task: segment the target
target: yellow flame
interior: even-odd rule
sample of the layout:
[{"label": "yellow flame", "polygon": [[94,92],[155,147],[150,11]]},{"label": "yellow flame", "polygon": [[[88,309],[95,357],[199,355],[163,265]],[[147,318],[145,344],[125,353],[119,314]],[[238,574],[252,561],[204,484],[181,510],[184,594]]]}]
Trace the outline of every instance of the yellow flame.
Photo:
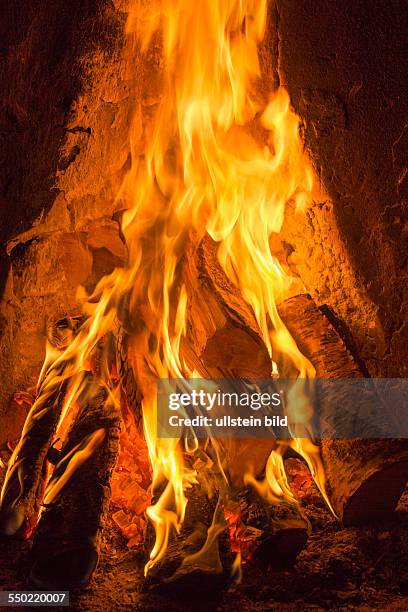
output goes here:
[{"label": "yellow flame", "polygon": [[[286,203],[294,200],[297,209],[303,209],[311,199],[315,183],[312,169],[304,153],[299,135],[299,120],[291,109],[288,93],[281,87],[266,100],[256,91],[261,75],[258,57],[258,46],[264,35],[267,17],[267,0],[197,0],[164,0],[152,3],[135,2],[126,30],[137,35],[142,51],[146,51],[156,32],[161,34],[164,60],[162,97],[146,140],[144,156],[134,162],[121,190],[121,196],[133,203],[124,219],[123,228],[129,247],[132,267],[138,270],[132,293],[132,311],[145,322],[144,332],[138,334],[136,353],[145,355],[151,377],[187,377],[191,375],[180,354],[180,340],[185,331],[187,303],[180,264],[187,240],[199,239],[207,233],[218,243],[218,259],[228,278],[239,287],[243,297],[252,308],[264,341],[271,355],[274,348],[286,355],[301,376],[314,376],[314,368],[301,353],[278,315],[277,303],[288,295],[292,281],[270,249],[271,234],[281,231]],[[148,513],[156,528],[157,539],[148,568],[164,555],[170,522],[178,529],[185,513],[186,501],[183,492],[186,481],[193,477],[185,467],[177,441],[157,440],[154,421],[155,407],[154,393],[144,384],[145,430],[156,479],[166,478],[173,486]],[[267,466],[267,485],[271,498],[290,497],[281,459],[275,452]]]},{"label": "yellow flame", "polygon": [[[149,3],[134,0],[127,24],[127,32],[135,36],[144,54],[154,38],[160,36],[163,57],[162,94],[152,125],[145,125],[145,148],[142,156],[137,156],[140,133],[133,125],[129,135],[133,162],[118,195],[127,205],[121,226],[129,249],[128,267],[117,270],[103,279],[87,302],[88,319],[67,349],[48,360],[43,372],[45,391],[50,394],[59,380],[58,376],[49,377],[50,369],[56,372],[64,365],[64,378],[76,375],[86,369],[86,362],[99,339],[114,327],[125,297],[130,295],[129,306],[132,330],[129,355],[143,395],[144,429],[153,470],[153,488],[163,492],[147,512],[156,529],[156,540],[146,571],[164,556],[172,528],[179,530],[186,511],[185,489],[196,481],[196,473],[183,460],[183,448],[179,440],[157,439],[155,379],[160,378],[188,378],[192,376],[182,355],[181,341],[187,330],[188,298],[183,279],[182,259],[189,241],[199,241],[207,232],[218,244],[218,259],[228,278],[238,286],[244,299],[252,307],[260,332],[272,359],[274,349],[286,355],[301,376],[314,376],[314,368],[301,353],[278,315],[277,303],[288,295],[293,281],[270,250],[270,238],[281,230],[286,204],[291,200],[299,211],[307,206],[316,186],[312,169],[304,153],[299,133],[299,120],[292,110],[287,92],[281,87],[266,100],[259,92],[261,73],[258,57],[258,46],[264,35],[267,19],[267,0],[158,0]],[[274,451],[267,465],[267,480],[261,493],[272,501],[292,495],[286,481],[281,455]],[[250,474],[245,481],[261,487]]]},{"label": "yellow flame", "polygon": [[48,484],[44,497],[43,505],[51,504],[59,494],[71,477],[74,472],[85,462],[89,459],[102,442],[105,436],[105,430],[100,428],[87,436],[70,451],[56,467],[56,469]]}]

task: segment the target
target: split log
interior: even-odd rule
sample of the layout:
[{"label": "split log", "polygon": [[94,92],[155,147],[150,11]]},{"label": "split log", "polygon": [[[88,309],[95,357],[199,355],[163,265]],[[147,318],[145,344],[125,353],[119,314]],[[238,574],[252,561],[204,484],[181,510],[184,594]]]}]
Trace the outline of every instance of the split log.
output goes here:
[{"label": "split log", "polygon": [[[192,245],[186,254],[184,276],[188,297],[188,321],[186,338],[182,343],[182,355],[186,360],[191,369],[198,371],[201,376],[209,378],[269,379],[273,370],[270,356],[260,334],[259,328],[251,308],[243,299],[238,288],[229,281],[217,259],[217,244],[207,235],[195,249]],[[235,487],[243,486],[244,475],[249,472],[260,475],[264,472],[268,458],[277,445],[275,440],[231,439],[222,441],[226,459],[224,467]]]},{"label": "split log", "polygon": [[116,409],[107,398],[107,391],[91,378],[87,386],[84,402],[76,419],[72,425],[45,493],[43,507],[36,531],[31,554],[32,564],[30,574],[30,582],[40,589],[73,589],[81,587],[88,583],[97,564],[102,537],[107,515],[110,497],[110,478],[118,455],[119,447],[120,417]]},{"label": "split log", "polygon": [[[24,532],[26,536],[31,532],[38,510],[38,501],[42,496],[42,489],[44,482],[46,458],[57,428],[61,413],[68,382],[63,379],[63,364],[54,370],[51,377],[45,376],[37,392],[37,399],[34,403],[27,417],[18,445],[14,451],[9,463],[1,495],[0,512],[0,535],[11,536]],[[50,343],[53,347],[61,350],[66,347],[77,330],[82,320],[76,317],[63,319],[49,323],[47,330],[47,336]]]},{"label": "split log", "polygon": [[[230,575],[230,570],[233,560],[226,541],[225,522],[222,512],[214,497],[208,497],[203,487],[197,484],[186,491],[187,503],[185,518],[178,534],[175,530],[170,531],[168,544],[165,555],[148,572],[144,587],[147,590],[153,589],[168,593],[182,593],[187,598],[201,594],[215,593],[228,582]],[[156,542],[153,526],[149,522],[146,529],[145,546],[148,555]],[[153,505],[159,498],[161,494],[156,494],[153,500]]]},{"label": "split log", "polygon": [[[394,510],[408,479],[408,446],[406,440],[378,439],[332,439],[328,437],[321,440],[321,452],[327,483],[327,492],[333,508],[340,520],[346,525],[355,525],[386,516]],[[317,378],[363,378],[363,373],[350,353],[339,335],[326,317],[308,295],[298,295],[279,305],[280,315],[297,343],[300,350],[314,364]],[[353,406],[353,413],[358,415],[358,406],[368,406],[371,397],[355,397],[353,386],[348,392],[345,384],[342,388],[342,397],[334,397],[332,392],[319,398],[321,417],[335,428],[339,419],[345,420],[340,410],[344,406]],[[367,389],[367,393],[373,393],[372,402],[376,401],[374,390]]]},{"label": "split log", "polygon": [[189,346],[182,347],[190,367],[202,370],[204,366],[206,376],[214,378],[225,376],[241,378],[264,379],[270,377],[272,367],[270,357],[260,334],[257,322],[251,308],[243,299],[238,288],[229,281],[217,259],[217,244],[207,235],[195,249],[191,244],[186,254],[183,278],[186,284],[188,296],[188,324],[187,335]]},{"label": "split log", "polygon": [[[251,307],[244,301],[238,288],[229,281],[217,259],[217,244],[207,235],[196,248],[190,248],[186,255],[185,273],[183,277],[186,283],[188,298],[188,325],[186,339],[182,347],[182,353],[192,369],[196,369],[202,376],[213,378],[270,379],[272,372],[272,363]],[[268,505],[255,491],[249,491],[244,485],[244,476],[249,473],[259,478],[264,475],[267,461],[272,451],[278,447],[275,439],[245,439],[220,439],[225,460],[222,467],[229,477],[232,491],[238,489],[250,495],[253,513],[265,517],[258,553],[270,562],[276,557],[274,548],[279,545],[278,557],[292,562],[307,542],[308,526],[296,505],[289,503]]]}]

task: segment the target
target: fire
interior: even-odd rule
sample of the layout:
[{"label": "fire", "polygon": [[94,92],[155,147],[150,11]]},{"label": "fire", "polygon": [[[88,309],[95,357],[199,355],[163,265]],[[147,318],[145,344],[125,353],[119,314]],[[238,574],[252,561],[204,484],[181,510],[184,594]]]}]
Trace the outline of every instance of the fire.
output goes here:
[{"label": "fire", "polygon": [[[160,30],[164,57],[163,90],[152,128],[147,134],[145,156],[135,162],[123,185],[121,197],[132,198],[132,205],[125,217],[123,229],[130,248],[132,265],[138,267],[137,281],[132,291],[132,310],[144,319],[145,328],[137,339],[137,353],[147,356],[148,370],[153,377],[188,378],[191,374],[180,350],[180,337],[185,333],[186,297],[180,263],[187,240],[200,240],[207,232],[218,244],[218,259],[228,278],[239,287],[243,297],[252,308],[264,341],[271,355],[274,348],[286,354],[301,377],[314,376],[314,369],[301,353],[278,315],[277,303],[288,295],[293,281],[270,251],[270,237],[280,231],[287,202],[294,201],[298,210],[303,209],[311,199],[315,185],[312,169],[304,153],[299,134],[299,120],[291,109],[288,93],[281,87],[266,100],[256,91],[261,75],[257,51],[266,27],[267,1],[203,0],[194,3],[184,0],[164,0],[151,7],[137,2],[128,22],[128,32],[135,32],[143,52],[147,49],[155,33]],[[184,465],[178,441],[157,440],[154,431],[155,395],[144,392],[145,429],[155,478],[168,480],[165,493],[148,513],[156,528],[157,539],[147,570],[164,555],[171,525],[178,529],[183,519],[186,505],[185,486],[194,480],[194,475]],[[269,484],[283,496],[289,491],[278,468],[269,470]]]},{"label": "fire", "polygon": [[[270,250],[271,238],[280,232],[287,202],[295,202],[297,211],[303,211],[316,193],[316,182],[299,135],[299,120],[290,107],[289,95],[282,86],[265,99],[259,90],[261,73],[257,49],[263,38],[267,20],[267,0],[159,0],[148,4],[134,0],[126,30],[137,39],[141,52],[145,53],[154,37],[160,36],[163,57],[162,94],[153,122],[145,127],[143,156],[136,156],[140,135],[132,125],[129,136],[133,155],[131,168],[118,195],[128,206],[121,225],[129,249],[129,265],[102,279],[92,296],[83,296],[88,318],[66,349],[47,358],[42,374],[42,391],[50,396],[63,379],[79,379],[70,389],[74,400],[79,393],[81,377],[99,340],[115,329],[126,301],[132,328],[129,355],[142,396],[144,429],[152,470],[153,490],[161,492],[146,511],[156,530],[156,541],[145,572],[164,556],[172,528],[179,531],[187,508],[186,490],[197,481],[197,471],[184,461],[185,448],[181,440],[156,438],[156,378],[190,378],[198,374],[192,371],[182,350],[182,339],[187,333],[188,295],[183,274],[183,256],[187,247],[209,234],[218,245],[217,257],[226,275],[238,288],[253,311],[264,342],[270,354],[272,373],[274,350],[284,354],[300,377],[314,377],[314,368],[302,354],[278,315],[277,304],[291,292],[294,281]],[[290,496],[279,448],[268,461],[267,482],[257,485],[264,496],[273,500]],[[323,478],[316,452],[302,451],[302,442],[296,441],[297,450],[305,453],[323,489]],[[80,446],[83,459],[98,440]],[[114,496],[121,498],[120,483],[114,481]],[[32,413],[41,408],[41,392]],[[113,389],[109,401],[118,402]],[[254,482],[253,475],[247,474],[246,482]],[[73,402],[65,402],[65,414]],[[112,388],[107,375],[107,388]]]}]

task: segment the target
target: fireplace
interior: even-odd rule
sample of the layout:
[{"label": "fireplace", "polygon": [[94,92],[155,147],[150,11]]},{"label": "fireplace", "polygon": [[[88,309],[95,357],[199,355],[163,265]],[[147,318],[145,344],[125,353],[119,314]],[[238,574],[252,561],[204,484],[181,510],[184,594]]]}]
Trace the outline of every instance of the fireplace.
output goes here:
[{"label": "fireplace", "polygon": [[[246,607],[297,605],[329,607],[402,605],[407,592],[406,559],[408,452],[401,408],[392,413],[402,427],[385,436],[348,434],[339,415],[344,406],[353,406],[354,416],[373,404],[378,388],[385,384],[403,406],[406,371],[406,263],[403,144],[405,135],[399,58],[402,50],[401,2],[381,3],[373,11],[369,4],[310,2],[139,0],[75,2],[69,12],[60,0],[40,7],[28,0],[21,16],[10,3],[5,20],[5,46],[2,50],[4,166],[0,324],[2,328],[0,440],[2,490],[0,524],[4,554],[1,571],[7,588],[70,589],[78,609],[99,608],[101,597],[109,609],[138,603],[160,609],[171,595],[175,609],[185,609],[198,594],[204,608],[231,609],[242,597]],[[283,413],[289,424],[289,436],[222,435],[160,435],[158,381],[165,381],[166,393],[187,391],[222,380],[234,382],[234,391],[282,380],[299,381]],[[352,381],[333,390],[319,390],[319,411],[304,398],[315,380]],[[317,418],[325,436],[312,435]],[[327,435],[327,423],[343,435]]]}]

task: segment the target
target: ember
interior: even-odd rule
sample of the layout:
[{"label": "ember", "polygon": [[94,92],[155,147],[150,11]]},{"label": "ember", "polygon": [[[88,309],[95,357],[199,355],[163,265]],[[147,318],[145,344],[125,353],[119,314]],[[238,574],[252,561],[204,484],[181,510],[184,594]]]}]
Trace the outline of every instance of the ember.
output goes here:
[{"label": "ember", "polygon": [[111,498],[111,504],[114,510],[112,518],[128,541],[127,546],[130,548],[143,542],[145,529],[145,511],[151,501],[151,494],[149,490],[151,479],[151,472],[146,444],[142,436],[137,429],[131,412],[125,404],[122,411],[123,421],[123,429],[120,435],[120,453],[111,480],[112,493]]}]

